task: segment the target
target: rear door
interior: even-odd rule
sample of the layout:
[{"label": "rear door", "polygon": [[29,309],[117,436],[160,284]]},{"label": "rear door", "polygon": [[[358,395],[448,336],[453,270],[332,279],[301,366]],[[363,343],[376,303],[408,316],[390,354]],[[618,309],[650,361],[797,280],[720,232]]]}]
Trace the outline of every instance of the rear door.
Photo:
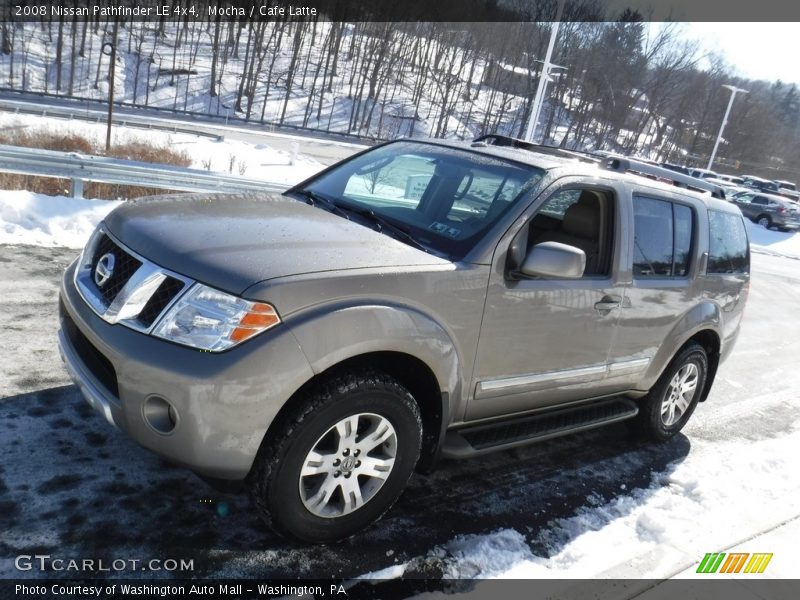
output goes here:
[{"label": "rear door", "polygon": [[624,307],[621,311],[616,340],[611,353],[610,381],[629,389],[636,388],[652,363],[660,359],[658,353],[676,329],[680,321],[698,302],[702,294],[702,288],[695,278],[698,261],[692,260],[703,237],[700,226],[703,204],[697,201],[645,190],[634,193],[632,200],[633,212],[629,226],[634,233],[629,257],[631,284],[626,289]]}]

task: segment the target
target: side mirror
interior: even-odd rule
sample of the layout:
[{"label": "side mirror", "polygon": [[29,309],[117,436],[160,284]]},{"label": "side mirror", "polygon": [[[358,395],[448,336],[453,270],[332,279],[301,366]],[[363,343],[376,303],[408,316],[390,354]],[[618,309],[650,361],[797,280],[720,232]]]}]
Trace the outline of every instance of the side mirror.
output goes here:
[{"label": "side mirror", "polygon": [[525,258],[520,268],[520,272],[526,276],[539,277],[572,279],[582,277],[585,269],[586,261],[586,256],[584,251],[576,247],[557,242],[543,242],[532,247]]}]

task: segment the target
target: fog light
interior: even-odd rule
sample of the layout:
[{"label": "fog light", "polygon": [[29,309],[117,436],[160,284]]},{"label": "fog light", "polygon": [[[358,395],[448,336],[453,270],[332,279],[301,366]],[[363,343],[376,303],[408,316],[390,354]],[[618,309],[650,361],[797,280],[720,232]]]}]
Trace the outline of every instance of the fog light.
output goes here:
[{"label": "fog light", "polygon": [[178,412],[167,400],[159,396],[154,395],[146,398],[143,407],[143,416],[146,422],[157,432],[161,434],[169,434],[174,430],[178,422]]}]

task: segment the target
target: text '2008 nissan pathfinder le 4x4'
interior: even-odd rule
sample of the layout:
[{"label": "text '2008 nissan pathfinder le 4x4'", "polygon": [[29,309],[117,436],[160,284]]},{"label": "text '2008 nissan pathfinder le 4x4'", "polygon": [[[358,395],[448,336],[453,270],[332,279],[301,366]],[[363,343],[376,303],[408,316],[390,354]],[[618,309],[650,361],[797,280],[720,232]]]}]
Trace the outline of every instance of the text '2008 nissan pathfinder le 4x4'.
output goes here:
[{"label": "text '2008 nissan pathfinder le 4x4'", "polygon": [[473,142],[396,141],[365,151],[276,196],[199,195],[156,198],[123,204],[106,218],[62,279],[60,345],[66,365],[88,401],[111,422],[145,447],[208,478],[246,482],[259,513],[277,531],[304,541],[328,541],[348,536],[379,518],[396,500],[414,470],[430,469],[438,457],[466,457],[623,420],[648,437],[663,440],[677,433],[708,394],[720,361],[730,352],[739,331],[749,283],[749,244],[739,208],[708,195],[701,180],[620,158],[597,159],[498,136],[486,136]]}]

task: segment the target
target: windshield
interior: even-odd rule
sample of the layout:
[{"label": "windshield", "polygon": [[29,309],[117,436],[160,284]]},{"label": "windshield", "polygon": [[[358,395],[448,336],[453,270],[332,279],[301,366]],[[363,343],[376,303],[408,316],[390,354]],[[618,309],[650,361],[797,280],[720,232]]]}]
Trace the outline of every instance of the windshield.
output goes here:
[{"label": "windshield", "polygon": [[[357,216],[391,223],[411,237],[394,236],[403,241],[413,240],[419,245],[456,259],[463,258],[492,225],[513,206],[518,199],[542,178],[543,170],[471,152],[423,143],[402,141],[385,145],[345,163],[306,185],[303,189],[345,210],[352,209]],[[392,230],[378,225],[379,230],[392,236]]]}]

